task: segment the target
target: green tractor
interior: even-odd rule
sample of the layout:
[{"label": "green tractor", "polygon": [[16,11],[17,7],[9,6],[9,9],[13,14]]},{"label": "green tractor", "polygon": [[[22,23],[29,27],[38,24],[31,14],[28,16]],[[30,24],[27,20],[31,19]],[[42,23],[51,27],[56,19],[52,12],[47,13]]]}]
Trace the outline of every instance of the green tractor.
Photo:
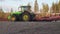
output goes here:
[{"label": "green tractor", "polygon": [[16,13],[11,13],[10,17],[9,15],[8,18],[11,22],[12,21],[34,21],[35,14],[32,12],[31,13],[31,9],[30,11],[31,6],[21,6],[21,11],[15,12]]}]

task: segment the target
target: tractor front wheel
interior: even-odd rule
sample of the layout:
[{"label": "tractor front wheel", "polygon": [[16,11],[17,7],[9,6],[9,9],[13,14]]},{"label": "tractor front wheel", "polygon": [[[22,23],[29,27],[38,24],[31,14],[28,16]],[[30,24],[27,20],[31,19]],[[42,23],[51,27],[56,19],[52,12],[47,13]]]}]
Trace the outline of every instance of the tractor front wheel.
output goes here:
[{"label": "tractor front wheel", "polygon": [[10,20],[13,21],[18,21],[18,15],[14,14],[12,15]]},{"label": "tractor front wheel", "polygon": [[11,17],[11,19],[9,20],[14,21],[17,19],[14,17],[15,16]]}]

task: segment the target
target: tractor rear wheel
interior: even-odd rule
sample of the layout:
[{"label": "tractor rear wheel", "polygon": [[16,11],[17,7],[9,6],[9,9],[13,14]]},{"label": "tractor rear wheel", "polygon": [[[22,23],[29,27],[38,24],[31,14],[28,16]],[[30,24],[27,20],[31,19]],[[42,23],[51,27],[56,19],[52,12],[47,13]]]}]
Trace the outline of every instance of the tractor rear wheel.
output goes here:
[{"label": "tractor rear wheel", "polygon": [[34,17],[34,14],[27,12],[29,11],[24,11],[21,15],[20,13],[19,20],[22,21],[32,21]]},{"label": "tractor rear wheel", "polygon": [[22,12],[24,13],[20,14],[19,19],[21,21],[30,21],[31,20],[31,16],[29,12]]}]

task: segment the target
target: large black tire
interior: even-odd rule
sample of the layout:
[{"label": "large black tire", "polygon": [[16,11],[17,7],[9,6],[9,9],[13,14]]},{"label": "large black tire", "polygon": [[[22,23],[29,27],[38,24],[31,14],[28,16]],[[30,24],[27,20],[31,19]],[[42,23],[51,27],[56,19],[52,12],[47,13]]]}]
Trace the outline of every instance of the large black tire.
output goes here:
[{"label": "large black tire", "polygon": [[20,21],[32,21],[33,18],[32,17],[31,13],[30,13],[27,11],[26,11],[22,13],[19,18]]}]

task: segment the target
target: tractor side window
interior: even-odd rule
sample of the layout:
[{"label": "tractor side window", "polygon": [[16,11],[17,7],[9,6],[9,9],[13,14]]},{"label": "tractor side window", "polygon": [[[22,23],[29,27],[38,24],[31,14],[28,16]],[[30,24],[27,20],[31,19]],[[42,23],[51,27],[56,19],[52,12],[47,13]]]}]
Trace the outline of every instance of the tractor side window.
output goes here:
[{"label": "tractor side window", "polygon": [[22,10],[23,12],[29,9],[25,7],[26,8],[22,8]]},{"label": "tractor side window", "polygon": [[24,10],[28,10],[28,8],[24,8]]}]

